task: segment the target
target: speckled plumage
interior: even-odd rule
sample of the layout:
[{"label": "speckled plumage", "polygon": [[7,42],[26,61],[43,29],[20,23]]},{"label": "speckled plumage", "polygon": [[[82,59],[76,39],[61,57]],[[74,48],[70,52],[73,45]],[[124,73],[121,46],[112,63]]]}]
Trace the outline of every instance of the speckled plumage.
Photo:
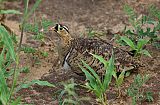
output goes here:
[{"label": "speckled plumage", "polygon": [[[79,69],[78,63],[80,63],[82,59],[93,68],[98,73],[102,74],[106,71],[105,70],[102,63],[91,55],[91,53],[94,54],[100,55],[107,60],[109,60],[112,54],[112,50],[114,53],[115,59],[115,63],[117,70],[117,71],[121,71],[125,67],[133,68],[137,67],[138,63],[137,60],[134,59],[132,53],[115,47],[111,44],[106,42],[106,41],[100,39],[82,38],[76,38],[74,39],[70,38],[69,43],[67,41],[66,46],[64,42],[63,50],[65,48],[66,48],[66,52],[64,57],[63,60],[63,67],[66,68],[71,68],[71,70],[77,74],[82,75],[83,73],[80,68]],[[67,36],[69,35],[68,30],[65,32],[64,32],[63,33],[61,29],[59,33],[58,30],[59,28],[56,27],[64,27],[61,25],[55,27],[57,33],[61,36],[63,36],[62,40],[64,40],[65,36],[60,34],[65,33],[66,35]],[[62,30],[64,31],[66,30],[67,29]],[[69,67],[64,67],[67,66]]]}]

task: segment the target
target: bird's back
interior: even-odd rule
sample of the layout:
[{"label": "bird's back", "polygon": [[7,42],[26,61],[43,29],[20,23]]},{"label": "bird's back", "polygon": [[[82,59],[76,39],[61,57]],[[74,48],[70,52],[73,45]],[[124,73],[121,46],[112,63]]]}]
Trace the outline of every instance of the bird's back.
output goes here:
[{"label": "bird's back", "polygon": [[110,44],[103,40],[99,39],[80,38],[79,38],[72,40],[72,42],[69,50],[64,59],[64,63],[70,66],[73,71],[77,74],[83,74],[81,70],[78,65],[80,62],[81,64],[81,60],[83,60],[97,72],[100,73],[106,72],[103,70],[105,70],[102,63],[91,55],[91,53],[103,56],[104,59],[108,61],[110,58],[112,54],[112,50],[114,52],[115,60],[115,64],[122,68],[124,67],[137,65],[137,63],[133,58],[132,54],[130,54],[130,52],[123,50],[119,48],[115,48],[112,44]]}]

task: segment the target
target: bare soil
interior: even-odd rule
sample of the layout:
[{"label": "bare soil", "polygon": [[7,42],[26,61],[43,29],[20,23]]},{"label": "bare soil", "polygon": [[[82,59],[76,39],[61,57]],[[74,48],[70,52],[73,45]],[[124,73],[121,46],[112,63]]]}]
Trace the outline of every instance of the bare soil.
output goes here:
[{"label": "bare soil", "polygon": [[[124,4],[128,4],[134,8],[139,14],[147,14],[147,9],[150,4],[154,4],[158,7],[160,7],[160,0],[43,0],[36,12],[31,18],[31,22],[35,17],[39,18],[44,17],[49,19],[55,22],[62,23],[68,26],[70,30],[71,35],[74,37],[78,37],[83,34],[86,34],[86,29],[90,27],[98,31],[102,31],[106,33],[110,30],[114,33],[123,30],[124,26],[128,24],[128,20],[127,15],[123,12],[123,8]],[[109,105],[131,105],[131,98],[125,95],[125,90],[133,81],[134,76],[138,74],[138,73],[142,75],[149,74],[151,77],[147,83],[143,88],[147,91],[153,92],[153,96],[154,100],[153,102],[147,102],[145,101],[139,102],[139,105],[160,105],[160,50],[155,48],[148,44],[147,48],[152,54],[153,58],[143,57],[142,60],[146,66],[139,69],[137,73],[134,73],[125,79],[123,86],[121,87],[122,93],[122,97],[116,100],[116,89],[114,86],[114,80],[111,84],[111,86],[107,93],[109,101]],[[63,81],[65,81],[73,77],[76,83],[84,83],[80,80],[70,71],[65,73],[57,66],[58,58],[58,54],[55,49],[55,46],[52,42],[53,51],[47,44],[39,48],[48,52],[49,56],[46,58],[40,58],[40,65],[35,65],[31,55],[21,54],[21,67],[26,66],[26,65],[30,67],[30,72],[26,74],[27,73],[20,73],[20,81],[26,78],[30,81],[36,79],[45,80],[54,84],[58,84]],[[56,90],[57,91],[63,88],[59,85],[55,88],[44,87],[35,85],[28,89],[23,89],[15,95],[18,96],[22,96],[22,102],[30,104],[39,105],[58,105]],[[20,35],[18,27],[21,17],[13,15],[9,15],[6,22],[17,35]],[[94,95],[79,87],[77,87],[77,91],[79,95],[84,96],[88,96],[92,99],[88,102],[83,102],[87,105],[97,105]],[[16,2],[5,2],[7,9],[18,9],[22,10],[24,7],[23,3],[15,1]],[[114,36],[106,34],[105,38],[108,40]],[[27,44],[27,33],[24,39],[23,44]],[[48,35],[52,37],[53,41],[56,41],[56,37],[52,36],[52,32]],[[34,0],[30,4],[32,7]],[[13,27],[12,22],[14,25]]]}]

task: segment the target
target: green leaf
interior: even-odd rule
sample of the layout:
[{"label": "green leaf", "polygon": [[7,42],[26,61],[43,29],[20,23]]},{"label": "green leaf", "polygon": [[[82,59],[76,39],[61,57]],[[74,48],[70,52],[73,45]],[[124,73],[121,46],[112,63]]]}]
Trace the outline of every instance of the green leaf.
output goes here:
[{"label": "green leaf", "polygon": [[19,104],[21,100],[21,98],[19,96],[17,99],[13,101],[14,102],[10,104],[12,105],[19,105]]},{"label": "green leaf", "polygon": [[100,79],[97,73],[87,64],[82,60],[83,65],[91,72],[100,86],[102,86]]},{"label": "green leaf", "polygon": [[6,29],[2,26],[0,24],[0,37],[1,35],[3,42],[4,40],[4,45],[8,50],[11,55],[12,58],[15,62],[16,60],[16,56],[13,45],[12,40],[9,34]]},{"label": "green leaf", "polygon": [[0,55],[0,71],[2,68],[2,66],[4,59],[5,48],[3,48]]},{"label": "green leaf", "polygon": [[108,67],[107,68],[105,74],[103,85],[105,91],[109,86],[109,84],[111,81],[114,69],[114,59],[113,55],[112,55],[109,61]]},{"label": "green leaf", "polygon": [[97,59],[102,63],[106,66],[104,67],[107,67],[108,63],[103,57],[98,55],[92,54],[91,55]]},{"label": "green leaf", "polygon": [[127,77],[132,73],[128,71],[128,73],[126,70],[125,77]]},{"label": "green leaf", "polygon": [[8,103],[9,95],[9,91],[6,81],[4,74],[2,69],[0,67],[0,101],[1,101],[3,105],[6,105],[7,101]]},{"label": "green leaf", "polygon": [[142,50],[141,53],[148,56],[152,58],[152,57],[148,51],[146,50]]},{"label": "green leaf", "polygon": [[133,40],[131,40],[125,36],[122,36],[121,39],[122,40],[128,44],[126,45],[129,45],[133,51],[134,50],[136,49],[136,48],[133,42],[131,41]]},{"label": "green leaf", "polygon": [[134,8],[130,8],[132,7],[128,5],[124,5],[123,10],[124,8],[125,13],[128,13],[126,14],[133,18],[135,18],[135,13],[133,9]]},{"label": "green leaf", "polygon": [[[37,8],[42,0],[36,0],[36,2],[31,9],[27,14],[26,20],[27,19],[33,14],[33,13]],[[27,9],[28,9],[28,8],[27,7]]]},{"label": "green leaf", "polygon": [[16,10],[0,10],[0,14],[22,14],[22,13]]},{"label": "green leaf", "polygon": [[112,74],[115,79],[117,80],[118,78],[116,72],[117,71],[113,71],[113,74]]},{"label": "green leaf", "polygon": [[116,81],[116,84],[118,87],[121,86],[122,82],[123,83],[125,73],[125,69],[124,72],[123,70]]},{"label": "green leaf", "polygon": [[[89,82],[86,86],[86,87],[94,92],[97,97],[101,97],[100,96],[102,93],[101,89],[102,90],[103,89],[102,84],[99,77],[95,77],[96,74],[98,76],[92,68],[83,61],[82,60],[83,65],[92,73],[90,73],[85,69],[83,67],[79,65],[79,66],[83,72],[84,72],[87,79],[88,81],[89,79]],[[93,73],[94,76],[92,76]]]},{"label": "green leaf", "polygon": [[37,84],[41,86],[45,86],[54,87],[56,86],[46,81],[34,80],[31,81],[31,82],[24,84],[22,84],[15,90],[18,91],[21,89],[30,87],[32,85]]},{"label": "green leaf", "polygon": [[90,84],[92,87],[93,88],[96,84],[96,80],[95,79],[86,69],[79,65],[79,66],[83,72],[84,72],[87,79],[88,81],[89,79]]},{"label": "green leaf", "polygon": [[149,40],[141,39],[139,39],[137,44],[137,48],[139,52],[143,47],[144,45],[148,43]]}]

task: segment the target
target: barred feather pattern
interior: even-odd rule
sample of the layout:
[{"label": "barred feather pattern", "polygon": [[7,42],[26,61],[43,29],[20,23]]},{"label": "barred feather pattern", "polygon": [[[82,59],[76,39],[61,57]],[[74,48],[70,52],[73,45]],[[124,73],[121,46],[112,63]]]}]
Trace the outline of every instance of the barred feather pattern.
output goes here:
[{"label": "barred feather pattern", "polygon": [[116,69],[117,71],[121,71],[124,67],[130,67],[137,68],[139,65],[137,60],[135,60],[130,52],[123,50],[119,48],[114,47],[112,44],[106,42],[106,41],[98,39],[79,38],[78,38],[71,40],[71,45],[64,59],[64,62],[68,64],[73,72],[74,72],[79,75],[83,75],[82,71],[81,70],[78,65],[81,61],[82,60],[83,60],[93,68],[98,74],[102,74],[102,76],[105,72],[105,69],[103,64],[98,60],[91,55],[91,53],[103,56],[104,59],[108,61],[110,58],[112,54],[112,50],[113,50],[115,58],[115,63]]}]

